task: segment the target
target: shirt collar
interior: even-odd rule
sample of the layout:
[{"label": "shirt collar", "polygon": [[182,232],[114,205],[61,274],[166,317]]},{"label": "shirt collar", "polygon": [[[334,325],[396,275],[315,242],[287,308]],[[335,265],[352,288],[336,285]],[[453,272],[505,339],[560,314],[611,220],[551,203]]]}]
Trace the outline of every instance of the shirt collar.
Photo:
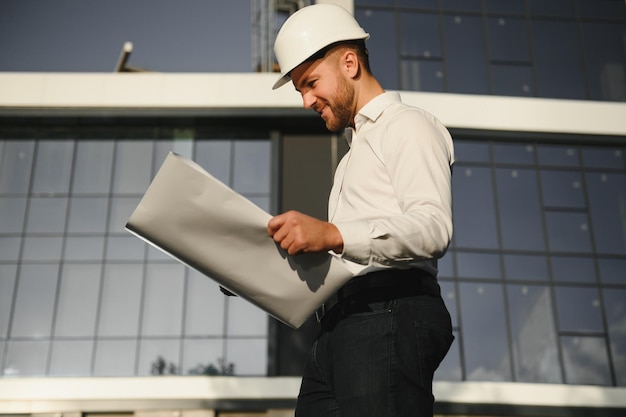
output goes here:
[{"label": "shirt collar", "polygon": [[387,107],[393,104],[401,102],[401,98],[399,92],[385,92],[375,97],[362,107],[355,117],[355,128],[350,128],[346,129],[346,138],[350,146],[351,144],[353,134],[359,131],[363,124],[364,124],[368,121],[376,121],[377,119]]}]

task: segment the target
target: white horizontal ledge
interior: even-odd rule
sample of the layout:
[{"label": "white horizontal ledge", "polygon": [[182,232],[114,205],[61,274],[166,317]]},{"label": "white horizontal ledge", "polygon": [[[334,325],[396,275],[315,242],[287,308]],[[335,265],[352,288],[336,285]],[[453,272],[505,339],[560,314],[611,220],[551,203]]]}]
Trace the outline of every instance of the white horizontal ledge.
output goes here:
[{"label": "white horizontal ledge", "polygon": [[[278,75],[271,73],[0,73],[0,111],[25,112],[32,110],[62,110],[73,109],[77,111],[107,109],[129,110],[158,109],[176,110],[180,112],[207,109],[302,109],[301,97],[290,84],[276,90],[270,89]],[[626,136],[626,103],[574,100],[414,92],[401,92],[407,103],[429,110],[450,128],[521,132],[543,132],[568,134]]]}]

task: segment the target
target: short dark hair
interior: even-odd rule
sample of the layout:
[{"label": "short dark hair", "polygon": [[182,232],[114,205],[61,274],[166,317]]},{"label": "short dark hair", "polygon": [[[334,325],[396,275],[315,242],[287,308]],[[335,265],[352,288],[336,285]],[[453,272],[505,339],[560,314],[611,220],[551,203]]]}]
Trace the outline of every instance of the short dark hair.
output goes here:
[{"label": "short dark hair", "polygon": [[303,62],[309,62],[317,60],[322,58],[332,49],[338,46],[342,46],[347,47],[353,50],[357,55],[359,61],[363,66],[367,73],[372,74],[370,66],[369,57],[369,53],[365,45],[365,41],[361,39],[356,40],[340,41],[331,44],[323,48],[319,51],[314,54]]}]

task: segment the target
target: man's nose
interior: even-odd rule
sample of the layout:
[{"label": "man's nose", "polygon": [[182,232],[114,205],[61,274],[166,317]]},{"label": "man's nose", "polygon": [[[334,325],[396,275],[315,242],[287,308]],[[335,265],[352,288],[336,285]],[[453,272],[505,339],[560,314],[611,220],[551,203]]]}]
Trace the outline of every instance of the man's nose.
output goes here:
[{"label": "man's nose", "polygon": [[305,109],[308,109],[313,108],[314,103],[315,105],[316,100],[315,96],[309,92],[307,92],[302,94],[303,105]]}]

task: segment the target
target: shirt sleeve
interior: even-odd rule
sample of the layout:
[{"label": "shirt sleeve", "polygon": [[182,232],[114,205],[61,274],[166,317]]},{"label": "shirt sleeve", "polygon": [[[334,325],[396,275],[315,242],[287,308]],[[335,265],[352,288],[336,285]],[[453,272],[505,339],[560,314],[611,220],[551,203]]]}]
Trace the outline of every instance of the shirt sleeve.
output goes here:
[{"label": "shirt sleeve", "polygon": [[446,128],[434,117],[417,109],[408,109],[395,116],[388,126],[382,139],[381,151],[387,172],[401,211],[398,215],[335,223],[344,238],[343,258],[363,265],[382,266],[393,266],[442,257],[450,243],[453,229],[452,221],[451,170],[454,159],[452,140]]}]

